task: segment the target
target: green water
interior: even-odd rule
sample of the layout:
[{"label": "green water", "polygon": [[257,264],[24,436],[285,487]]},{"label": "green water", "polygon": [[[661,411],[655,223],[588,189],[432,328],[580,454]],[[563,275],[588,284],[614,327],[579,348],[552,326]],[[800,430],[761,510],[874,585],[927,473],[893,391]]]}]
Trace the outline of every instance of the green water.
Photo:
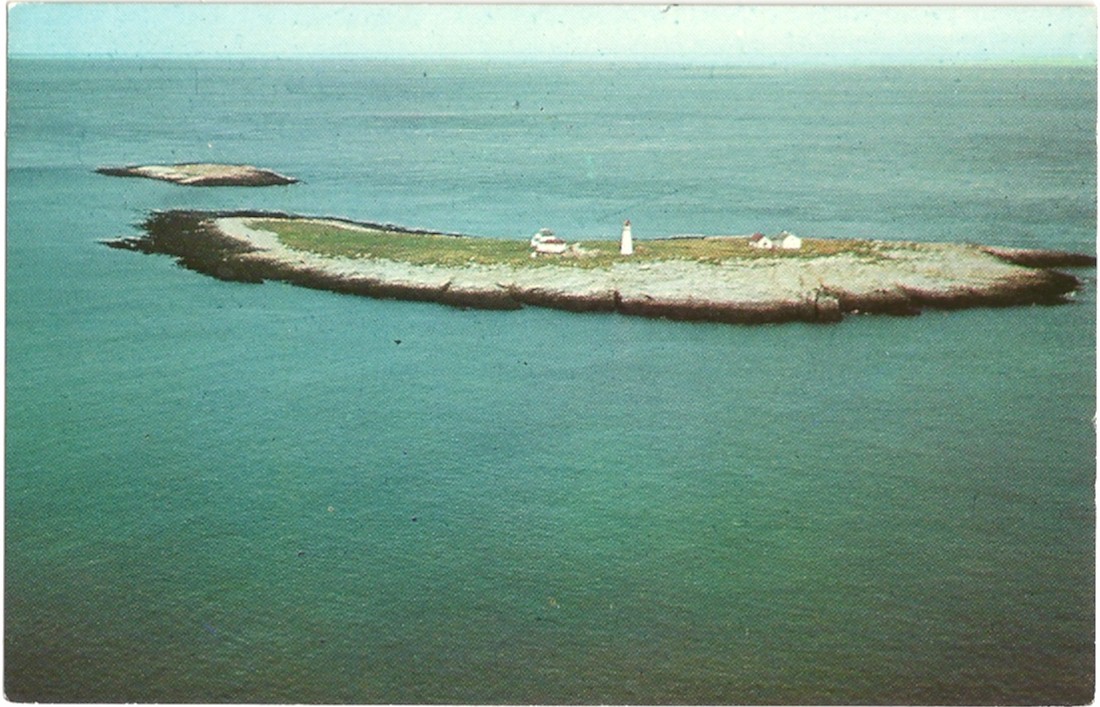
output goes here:
[{"label": "green water", "polygon": [[[722,326],[545,311],[482,312],[342,296],[279,285],[225,284],[173,266],[169,259],[108,250],[95,240],[127,233],[149,208],[278,208],[503,235],[572,219],[576,230],[604,228],[600,211],[628,210],[638,234],[719,229],[731,220],[796,224],[803,235],[899,235],[1093,250],[1095,73],[1076,69],[837,70],[823,95],[819,72],[606,67],[620,94],[666,86],[652,112],[682,116],[690,132],[646,116],[614,125],[605,74],[546,66],[430,65],[437,93],[419,92],[420,65],[368,65],[355,75],[323,63],[180,63],[13,62],[10,68],[7,277],[5,693],[16,701],[632,703],[1052,703],[1090,701],[1093,687],[1096,274],[1071,306],[924,314],[918,318],[853,317],[839,325]],[[91,174],[96,165],[171,159],[170,150],[257,163],[304,177],[304,184],[268,190],[196,189]],[[767,106],[801,104],[814,131],[786,143]],[[512,97],[539,79],[554,119],[514,111]],[[863,96],[860,115],[796,97],[846,95]],[[741,113],[721,120],[691,93],[737,100]],[[662,171],[642,171],[623,145],[641,144]],[[883,127],[921,103],[920,130]],[[704,207],[750,188],[757,196],[731,209]],[[164,118],[163,105],[192,98],[193,111]],[[713,157],[733,148],[754,155],[743,164]],[[262,92],[283,91],[256,114]],[[546,214],[529,228],[516,214]]]}]

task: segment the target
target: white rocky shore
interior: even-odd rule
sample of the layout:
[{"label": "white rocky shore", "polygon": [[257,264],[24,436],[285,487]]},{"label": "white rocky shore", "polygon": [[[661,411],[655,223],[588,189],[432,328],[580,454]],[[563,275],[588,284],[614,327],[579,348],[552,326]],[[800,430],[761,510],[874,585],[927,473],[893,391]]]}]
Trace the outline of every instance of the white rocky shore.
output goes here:
[{"label": "white rocky shore", "polygon": [[[606,268],[547,264],[529,266],[468,264],[461,266],[420,265],[377,258],[332,257],[289,248],[273,233],[255,228],[254,221],[273,215],[255,213],[205,214],[201,212],[170,212],[154,215],[176,220],[147,226],[149,237],[113,242],[118,247],[177,255],[185,266],[224,278],[251,281],[277,279],[311,287],[378,297],[424,300],[469,307],[506,308],[534,305],[581,311],[611,311],[648,316],[747,323],[790,321],[836,321],[849,312],[916,314],[924,307],[951,308],[1061,302],[1080,285],[1076,277],[1046,269],[1015,265],[999,253],[968,245],[875,242],[874,257],[850,253],[805,257],[746,258],[715,263],[690,260],[620,261]],[[368,227],[339,220],[312,219],[331,226],[352,229]]]}]

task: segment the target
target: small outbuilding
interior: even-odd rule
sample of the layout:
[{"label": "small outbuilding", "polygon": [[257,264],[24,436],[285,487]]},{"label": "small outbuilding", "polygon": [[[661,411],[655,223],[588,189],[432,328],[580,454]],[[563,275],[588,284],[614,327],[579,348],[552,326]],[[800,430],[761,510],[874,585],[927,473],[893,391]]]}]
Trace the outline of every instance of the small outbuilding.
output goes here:
[{"label": "small outbuilding", "polygon": [[778,247],[782,249],[796,250],[801,248],[802,243],[802,239],[795,235],[785,231],[784,231],[778,235]]},{"label": "small outbuilding", "polygon": [[748,240],[749,245],[752,247],[762,249],[773,249],[775,246],[774,242],[762,233],[759,232],[752,235]]}]

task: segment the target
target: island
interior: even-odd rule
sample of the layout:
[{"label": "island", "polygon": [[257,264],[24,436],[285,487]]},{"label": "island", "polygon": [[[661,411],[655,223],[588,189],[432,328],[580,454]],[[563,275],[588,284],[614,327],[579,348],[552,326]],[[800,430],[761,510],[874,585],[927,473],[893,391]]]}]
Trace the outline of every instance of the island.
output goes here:
[{"label": "island", "polygon": [[153,212],[143,223],[143,235],[102,241],[110,247],[175,256],[180,265],[223,280],[256,283],[272,280],[313,288],[372,297],[427,301],[469,308],[516,309],[528,305],[582,312],[616,312],[628,315],[735,323],[837,322],[849,313],[915,315],[925,308],[944,309],[1066,303],[1083,284],[1077,277],[1051,268],[1095,267],[1095,256],[1049,250],[1008,249],[979,245],[823,238],[800,238],[798,249],[763,249],[749,236],[687,236],[632,241],[630,255],[625,256],[616,240],[580,240],[550,256],[537,252],[538,234],[530,240],[470,236],[381,224],[262,211],[166,211]]},{"label": "island", "polygon": [[181,185],[206,187],[219,186],[263,186],[284,185],[296,183],[297,179],[269,170],[247,165],[236,165],[209,163],[182,163],[169,165],[135,165],[120,167],[102,167],[95,169],[97,173],[110,176],[138,177],[166,181]]}]

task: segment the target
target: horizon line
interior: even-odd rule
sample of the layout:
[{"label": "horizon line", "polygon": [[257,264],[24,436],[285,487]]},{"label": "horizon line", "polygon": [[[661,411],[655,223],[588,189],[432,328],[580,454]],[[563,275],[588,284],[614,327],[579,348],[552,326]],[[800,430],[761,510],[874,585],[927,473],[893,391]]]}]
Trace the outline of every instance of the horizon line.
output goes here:
[{"label": "horizon line", "polygon": [[759,67],[780,66],[939,66],[1030,65],[1096,66],[1097,56],[1049,55],[988,57],[948,57],[940,55],[904,54],[885,56],[832,55],[819,53],[789,53],[734,57],[727,55],[701,54],[663,54],[641,53],[634,54],[592,53],[570,55],[558,54],[410,54],[294,53],[280,54],[258,53],[121,53],[115,52],[63,53],[9,52],[6,58],[13,60],[279,60],[287,61],[302,60],[437,61],[497,61],[518,63],[573,62],[593,63],[621,61],[642,63],[703,64]]}]

